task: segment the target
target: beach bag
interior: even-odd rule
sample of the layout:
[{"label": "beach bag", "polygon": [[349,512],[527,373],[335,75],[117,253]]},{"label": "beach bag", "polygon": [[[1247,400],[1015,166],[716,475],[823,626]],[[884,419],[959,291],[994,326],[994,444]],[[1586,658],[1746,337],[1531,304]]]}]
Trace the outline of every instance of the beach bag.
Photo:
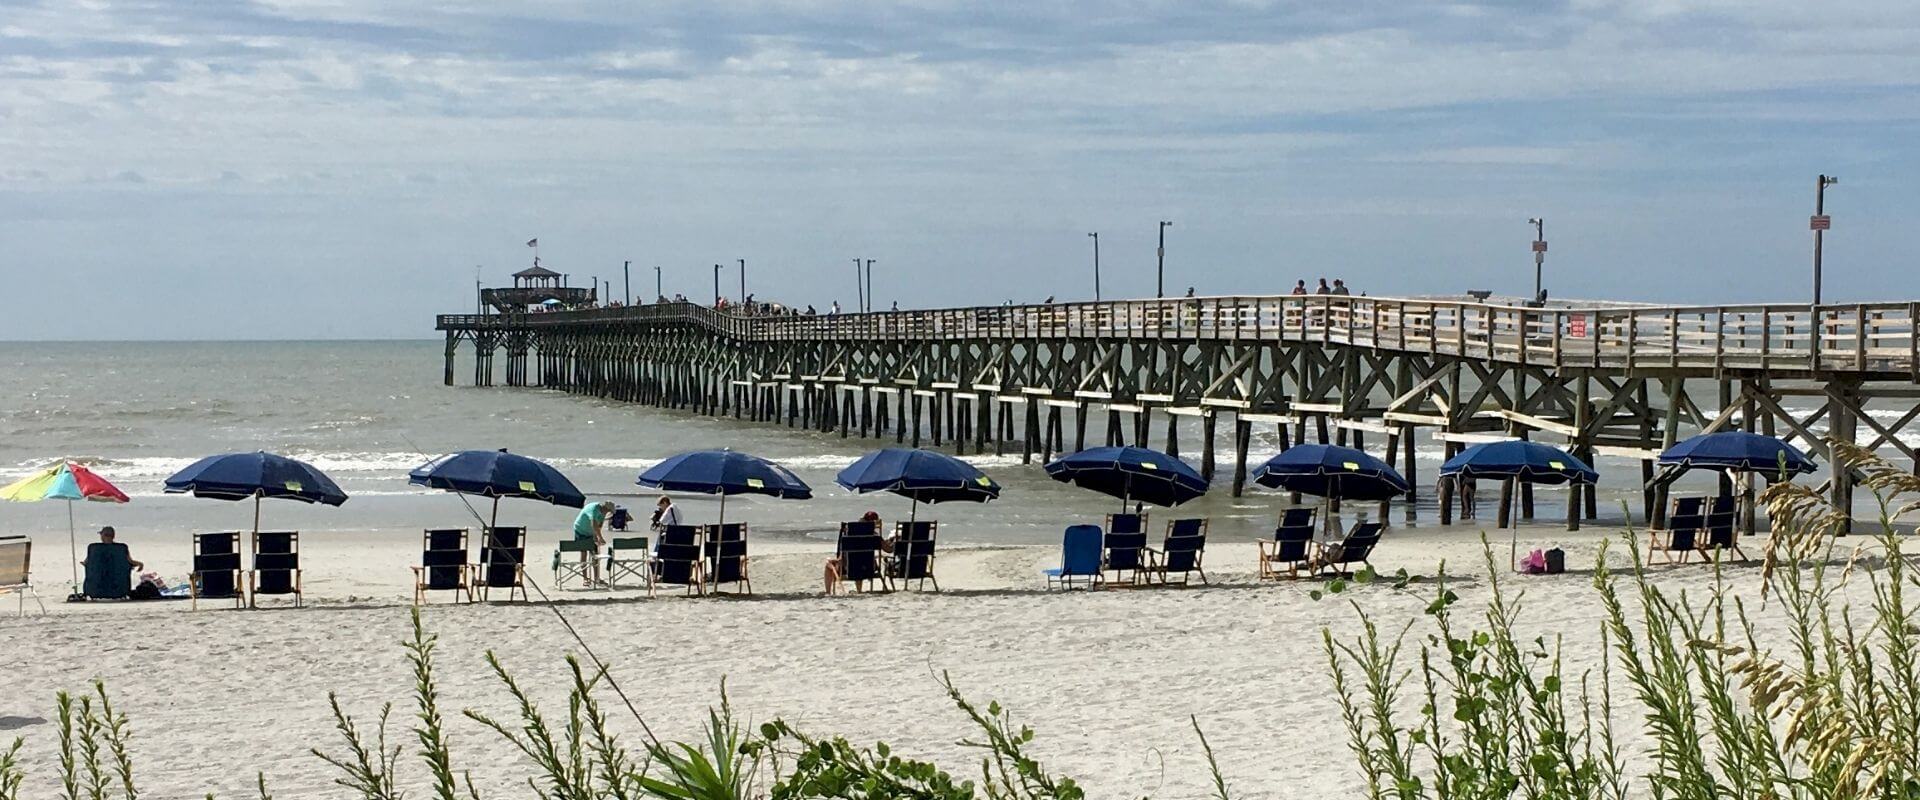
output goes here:
[{"label": "beach bag", "polygon": [[1565,570],[1565,551],[1557,547],[1546,550],[1544,567],[1546,574],[1563,574]]},{"label": "beach bag", "polygon": [[1527,574],[1543,574],[1547,572],[1546,556],[1542,550],[1535,548],[1521,562],[1520,571]]},{"label": "beach bag", "polygon": [[142,580],[129,594],[130,600],[156,600],[162,597],[161,589],[154,582]]}]

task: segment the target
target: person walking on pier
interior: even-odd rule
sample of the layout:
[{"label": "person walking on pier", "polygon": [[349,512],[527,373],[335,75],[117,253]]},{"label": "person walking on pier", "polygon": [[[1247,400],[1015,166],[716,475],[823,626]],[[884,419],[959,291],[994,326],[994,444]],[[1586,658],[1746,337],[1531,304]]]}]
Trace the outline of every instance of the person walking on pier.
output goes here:
[{"label": "person walking on pier", "polygon": [[830,315],[839,315],[841,311],[841,307],[837,300],[832,302],[830,309]]}]

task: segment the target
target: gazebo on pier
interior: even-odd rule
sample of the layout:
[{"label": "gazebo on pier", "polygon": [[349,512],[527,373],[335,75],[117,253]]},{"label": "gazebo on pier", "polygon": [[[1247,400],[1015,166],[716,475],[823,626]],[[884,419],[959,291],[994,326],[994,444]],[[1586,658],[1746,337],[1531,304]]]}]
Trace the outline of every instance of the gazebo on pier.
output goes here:
[{"label": "gazebo on pier", "polygon": [[500,313],[518,313],[551,305],[562,308],[592,305],[597,299],[595,288],[567,287],[565,275],[542,266],[537,262],[531,267],[512,274],[513,283],[512,287],[483,289],[481,293],[482,303]]}]

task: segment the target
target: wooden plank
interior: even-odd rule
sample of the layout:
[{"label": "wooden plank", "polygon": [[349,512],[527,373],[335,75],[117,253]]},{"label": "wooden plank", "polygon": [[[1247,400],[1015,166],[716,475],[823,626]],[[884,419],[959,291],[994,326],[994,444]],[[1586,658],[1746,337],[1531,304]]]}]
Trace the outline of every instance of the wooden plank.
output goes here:
[{"label": "wooden plank", "polygon": [[1204,406],[1225,408],[1244,409],[1248,408],[1252,405],[1247,401],[1222,398],[1202,398],[1199,402]]},{"label": "wooden plank", "polygon": [[1445,416],[1389,411],[1383,414],[1383,419],[1392,422],[1399,422],[1423,425],[1444,426],[1449,422]]},{"label": "wooden plank", "polygon": [[1578,428],[1570,424],[1509,410],[1502,409],[1492,413],[1496,416],[1533,428],[1559,434],[1570,438],[1579,436]]},{"label": "wooden plank", "polygon": [[1339,403],[1292,402],[1288,407],[1297,412],[1304,412],[1338,414],[1345,410]]},{"label": "wooden plank", "polygon": [[1591,449],[1598,455],[1632,459],[1657,459],[1660,453],[1658,449],[1610,445],[1594,445]]},{"label": "wooden plank", "polygon": [[1440,431],[1435,431],[1431,433],[1432,440],[1446,442],[1478,443],[1508,441],[1514,438],[1503,433],[1454,432]]}]

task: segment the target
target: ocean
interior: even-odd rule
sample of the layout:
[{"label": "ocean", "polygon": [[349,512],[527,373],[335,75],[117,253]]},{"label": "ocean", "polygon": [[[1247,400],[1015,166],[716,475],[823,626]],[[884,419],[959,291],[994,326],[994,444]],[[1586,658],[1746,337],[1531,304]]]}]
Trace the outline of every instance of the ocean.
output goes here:
[{"label": "ocean", "polygon": [[[580,397],[545,390],[442,386],[440,341],[331,341],[327,342],[37,343],[10,346],[0,387],[0,483],[64,457],[85,462],[133,496],[128,505],[75,504],[75,522],[83,533],[109,523],[124,531],[181,533],[249,528],[252,505],[162,494],[163,479],[205,454],[263,449],[308,461],[329,474],[352,496],[341,508],[268,501],[263,509],[263,528],[415,537],[422,528],[473,525],[462,498],[407,485],[406,471],[443,452],[498,447],[546,460],[568,475],[592,499],[610,499],[644,514],[653,496],[634,484],[637,473],[675,452],[726,446],[784,463],[816,489],[813,501],[732,498],[727,518],[748,521],[759,537],[829,539],[838,523],[873,508],[889,521],[906,517],[908,501],[890,496],[854,496],[832,484],[836,472],[881,442]],[[1116,511],[1116,501],[1046,479],[1039,464],[1021,465],[1017,450],[1011,456],[966,456],[1006,487],[1001,500],[990,504],[949,504],[921,509],[922,518],[938,518],[948,544],[1057,544],[1062,526]],[[1223,449],[1214,493],[1174,511],[1156,510],[1156,517],[1208,516],[1215,536],[1242,538],[1267,533],[1286,496],[1252,487],[1242,499],[1229,497],[1232,455]],[[1602,458],[1599,526],[1620,525],[1622,499],[1639,504],[1637,463]],[[0,533],[64,534],[68,523],[65,503],[0,504]],[[1440,458],[1438,443],[1422,442],[1417,528],[1472,536],[1477,527],[1438,528],[1432,483]],[[557,531],[569,525],[575,510],[511,499],[501,504],[501,522]],[[1565,518],[1563,491],[1541,489],[1538,515],[1543,522]],[[688,521],[710,520],[717,510],[712,497],[679,498]],[[1256,430],[1251,459],[1256,464],[1276,449],[1272,430]],[[1703,494],[1713,486],[1710,477],[1691,477]],[[1190,448],[1200,441],[1197,430],[1181,435]],[[1392,522],[1409,526],[1398,507]]]}]

